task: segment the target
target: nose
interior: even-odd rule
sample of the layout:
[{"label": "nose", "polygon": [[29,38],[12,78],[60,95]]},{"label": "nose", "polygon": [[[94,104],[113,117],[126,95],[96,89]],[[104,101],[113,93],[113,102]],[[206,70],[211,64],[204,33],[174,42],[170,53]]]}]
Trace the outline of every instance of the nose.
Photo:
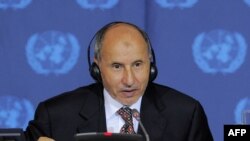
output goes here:
[{"label": "nose", "polygon": [[130,87],[134,85],[135,81],[135,76],[133,70],[130,68],[126,68],[128,69],[125,69],[122,81],[124,82],[122,83],[128,87]]}]

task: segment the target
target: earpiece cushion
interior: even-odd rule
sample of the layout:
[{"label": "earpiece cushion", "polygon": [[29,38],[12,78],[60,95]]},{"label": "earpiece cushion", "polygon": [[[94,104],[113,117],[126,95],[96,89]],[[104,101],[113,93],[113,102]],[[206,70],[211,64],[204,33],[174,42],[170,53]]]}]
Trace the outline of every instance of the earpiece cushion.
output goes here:
[{"label": "earpiece cushion", "polygon": [[154,81],[157,76],[158,72],[156,65],[152,62],[151,61],[150,69],[149,80],[150,82]]},{"label": "earpiece cushion", "polygon": [[90,73],[92,77],[93,78],[98,82],[102,82],[100,69],[99,68],[97,64],[96,63],[92,63],[92,64],[89,71],[90,71]]}]

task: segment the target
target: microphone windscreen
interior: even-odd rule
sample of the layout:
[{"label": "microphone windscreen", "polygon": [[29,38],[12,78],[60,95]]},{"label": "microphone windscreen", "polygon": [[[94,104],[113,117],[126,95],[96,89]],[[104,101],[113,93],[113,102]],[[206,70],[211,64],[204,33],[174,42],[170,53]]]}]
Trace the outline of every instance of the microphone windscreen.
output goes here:
[{"label": "microphone windscreen", "polygon": [[140,121],[140,114],[137,109],[133,109],[132,112],[132,116],[138,121]]}]

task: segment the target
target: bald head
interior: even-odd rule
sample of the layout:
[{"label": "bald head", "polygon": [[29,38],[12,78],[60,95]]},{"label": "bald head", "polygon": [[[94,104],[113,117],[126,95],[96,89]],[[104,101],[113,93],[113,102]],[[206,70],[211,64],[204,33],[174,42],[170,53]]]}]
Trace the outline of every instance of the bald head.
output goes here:
[{"label": "bald head", "polygon": [[[148,38],[145,32],[135,25],[128,23],[123,23],[117,22],[119,23],[113,23],[105,26],[97,33],[96,38],[95,47],[95,51],[94,53],[95,59],[100,60],[101,58],[101,51],[103,47],[104,43],[112,41],[114,42],[119,41],[128,46],[130,45],[129,42],[130,41],[138,41],[142,43],[148,51],[150,57],[150,59],[152,55],[151,50],[149,43]],[[126,40],[123,40],[122,42],[121,38],[125,37],[126,35]]]}]

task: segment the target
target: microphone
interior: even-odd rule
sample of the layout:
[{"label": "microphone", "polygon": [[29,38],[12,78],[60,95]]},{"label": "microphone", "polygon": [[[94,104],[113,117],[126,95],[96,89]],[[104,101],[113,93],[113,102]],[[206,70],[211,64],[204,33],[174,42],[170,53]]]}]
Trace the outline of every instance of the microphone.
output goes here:
[{"label": "microphone", "polygon": [[141,128],[145,136],[146,140],[146,141],[150,141],[149,135],[148,134],[144,126],[141,121],[140,116],[140,114],[137,109],[132,109],[132,116],[138,121]]}]

